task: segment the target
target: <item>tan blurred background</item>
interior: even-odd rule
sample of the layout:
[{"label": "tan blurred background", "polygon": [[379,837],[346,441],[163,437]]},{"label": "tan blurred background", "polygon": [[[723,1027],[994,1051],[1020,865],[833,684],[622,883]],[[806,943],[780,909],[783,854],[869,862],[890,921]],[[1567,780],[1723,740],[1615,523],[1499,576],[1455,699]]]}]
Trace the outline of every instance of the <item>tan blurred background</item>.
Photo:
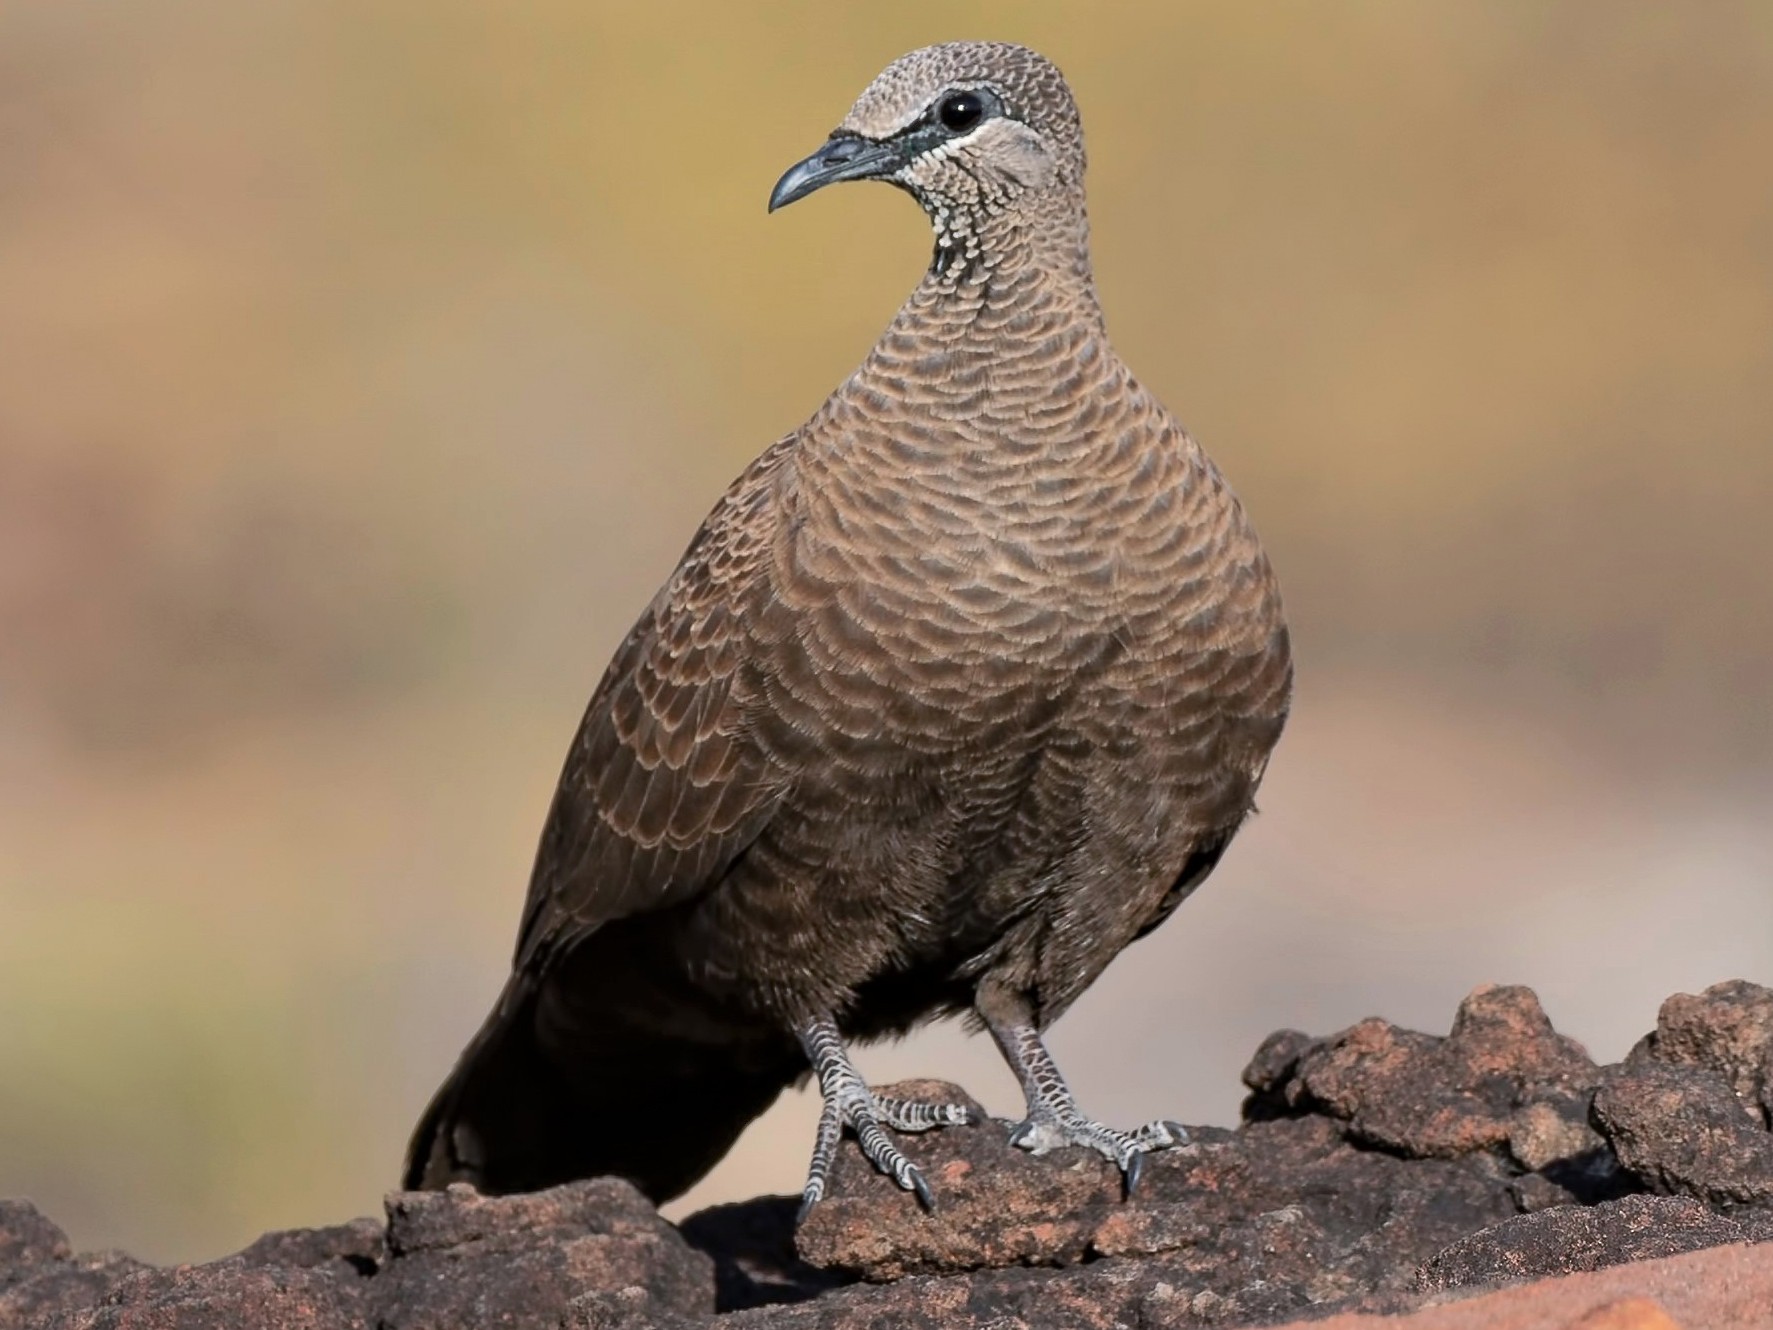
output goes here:
[{"label": "tan blurred background", "polygon": [[[1297,630],[1299,702],[1254,823],[1206,892],[1120,963],[1060,1027],[1055,1046],[1088,1107],[1107,1119],[1231,1121],[1243,1059],[1271,1027],[1330,1030],[1372,1012],[1442,1030],[1459,995],[1486,979],[1534,984],[1561,1027],[1617,1058],[1670,991],[1773,972],[1773,530],[1773,5],[1659,0],[1141,4],[612,5],[583,0],[12,0],[0,9],[0,1193],[32,1195],[85,1246],[119,1244],[160,1260],[218,1255],[264,1229],[369,1213],[394,1178],[407,1127],[498,987],[539,822],[572,726],[609,652],[732,473],[811,410],[866,349],[926,261],[929,236],[910,202],[883,188],[836,189],[772,219],[762,204],[778,172],[816,143],[885,60],[933,39],[996,35],[1042,47],[1071,75],[1090,133],[1099,279],[1119,347],[1231,473],[1271,544]],[[795,1097],[756,1127],[696,1201],[797,1187],[812,1107]],[[941,1029],[867,1058],[870,1073],[953,1075],[1008,1113],[1013,1089],[987,1048]]]}]

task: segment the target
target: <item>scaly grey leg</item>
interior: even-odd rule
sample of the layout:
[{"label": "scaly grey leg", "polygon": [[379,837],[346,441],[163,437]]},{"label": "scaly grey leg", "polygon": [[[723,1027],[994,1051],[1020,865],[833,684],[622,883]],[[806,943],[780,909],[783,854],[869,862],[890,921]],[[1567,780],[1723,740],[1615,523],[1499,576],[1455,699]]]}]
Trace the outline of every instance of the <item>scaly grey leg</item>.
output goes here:
[{"label": "scaly grey leg", "polygon": [[802,1220],[824,1194],[844,1127],[852,1129],[865,1158],[902,1188],[913,1192],[926,1209],[933,1209],[934,1197],[922,1176],[886,1134],[888,1129],[907,1133],[976,1121],[976,1115],[967,1106],[956,1104],[931,1104],[873,1095],[848,1057],[834,1019],[818,1016],[798,1028],[797,1033],[818,1080],[824,1102],[799,1216]]},{"label": "scaly grey leg", "polygon": [[1123,1174],[1126,1196],[1133,1195],[1142,1174],[1144,1157],[1148,1152],[1187,1143],[1187,1131],[1176,1121],[1158,1120],[1127,1133],[1111,1128],[1084,1116],[1035,1027],[1024,1022],[996,1022],[987,1017],[987,1023],[1003,1054],[1022,1083],[1029,1115],[1011,1130],[1010,1143],[1038,1155],[1065,1145],[1081,1145],[1096,1151],[1114,1162]]}]

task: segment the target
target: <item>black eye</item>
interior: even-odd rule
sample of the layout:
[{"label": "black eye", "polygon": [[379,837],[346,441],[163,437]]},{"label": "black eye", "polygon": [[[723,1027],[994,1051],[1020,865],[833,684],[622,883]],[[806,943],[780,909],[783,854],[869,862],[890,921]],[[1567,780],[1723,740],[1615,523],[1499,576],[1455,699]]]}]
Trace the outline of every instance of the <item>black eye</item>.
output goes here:
[{"label": "black eye", "polygon": [[949,132],[960,133],[971,129],[978,124],[984,114],[984,105],[980,97],[971,92],[957,92],[944,97],[937,109],[938,119]]}]

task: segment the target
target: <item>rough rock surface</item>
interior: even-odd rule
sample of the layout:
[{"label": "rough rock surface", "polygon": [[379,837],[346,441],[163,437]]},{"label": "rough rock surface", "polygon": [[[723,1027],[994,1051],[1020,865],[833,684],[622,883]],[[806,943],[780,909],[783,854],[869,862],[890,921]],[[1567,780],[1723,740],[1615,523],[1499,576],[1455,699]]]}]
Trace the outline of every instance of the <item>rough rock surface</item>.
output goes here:
[{"label": "rough rock surface", "polygon": [[443,1193],[396,1193],[388,1198],[385,1224],[366,1219],[332,1227],[266,1235],[235,1256],[204,1265],[152,1269],[124,1258],[71,1258],[63,1235],[29,1206],[6,1202],[0,1209],[0,1330],[204,1330],[249,1326],[264,1330],[448,1330],[452,1327],[552,1327],[572,1323],[594,1324],[606,1308],[620,1308],[624,1325],[677,1315],[702,1323],[715,1311],[713,1261],[694,1249],[626,1182],[598,1179],[527,1196],[487,1198],[463,1186]]},{"label": "rough rock surface", "polygon": [[1659,1258],[1748,1240],[1751,1234],[1744,1226],[1688,1198],[1634,1195],[1588,1208],[1551,1210],[1515,1216],[1454,1242],[1426,1261],[1418,1270],[1418,1286],[1428,1291],[1444,1291],[1509,1279],[1519,1280],[1595,1270],[1622,1263]]},{"label": "rough rock surface", "polygon": [[[1488,986],[1466,998],[1445,1038],[1369,1020],[1325,1039],[1288,1031],[1266,1039],[1244,1074],[1251,1093],[1238,1129],[1195,1128],[1192,1145],[1151,1158],[1137,1197],[1124,1200],[1118,1175],[1100,1158],[1072,1149],[1037,1158],[1011,1148],[1000,1123],[905,1138],[940,1201],[932,1216],[846,1150],[829,1196],[796,1233],[792,1198],[770,1198],[708,1210],[673,1228],[627,1184],[600,1179],[521,1197],[485,1198],[467,1189],[390,1195],[385,1218],[264,1236],[237,1255],[209,1264],[155,1270],[114,1252],[75,1257],[60,1231],[24,1202],[0,1202],[0,1330],[203,1330],[226,1326],[440,1330],[488,1326],[581,1330],[847,1330],[851,1327],[1215,1326],[1269,1324],[1336,1313],[1408,1313],[1420,1325],[1583,1326],[1587,1330],[1666,1330],[1689,1304],[1654,1272],[1729,1263],[1735,1285],[1705,1289],[1704,1315],[1729,1324],[1731,1290],[1772,1285],[1773,1235],[1773,992],[1739,981],[1665,1003],[1656,1029],[1620,1065],[1598,1068],[1578,1045],[1554,1032],[1529,990]],[[1602,1271],[1608,1296],[1577,1305],[1562,1293],[1529,1303],[1471,1295],[1530,1279],[1546,1290],[1589,1288]],[[897,1092],[964,1098],[955,1088],[912,1082]]]},{"label": "rough rock surface", "polygon": [[1290,1324],[1278,1330],[1300,1330],[1307,1324],[1314,1330],[1684,1330],[1764,1330],[1773,1320],[1773,1248],[1736,1245],[1512,1286],[1498,1291],[1432,1306],[1401,1318],[1346,1315]]}]

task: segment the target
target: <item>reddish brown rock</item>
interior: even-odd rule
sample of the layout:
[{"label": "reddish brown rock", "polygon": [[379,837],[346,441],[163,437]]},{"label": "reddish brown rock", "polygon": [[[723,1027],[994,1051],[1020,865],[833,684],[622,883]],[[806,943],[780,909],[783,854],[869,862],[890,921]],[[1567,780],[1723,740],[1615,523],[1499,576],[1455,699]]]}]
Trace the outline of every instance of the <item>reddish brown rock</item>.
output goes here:
[{"label": "reddish brown rock", "polygon": [[38,1323],[38,1330],[219,1330],[223,1327],[263,1327],[269,1330],[370,1330],[371,1322],[358,1290],[315,1270],[251,1268],[232,1260],[215,1264],[140,1271],[117,1285],[98,1306],[53,1317]]},{"label": "reddish brown rock", "polygon": [[581,1297],[639,1289],[647,1306],[664,1315],[706,1316],[714,1310],[713,1263],[693,1249],[630,1184],[614,1179],[597,1179],[521,1196],[485,1197],[460,1184],[442,1192],[395,1193],[387,1200],[387,1263],[371,1282],[378,1330],[434,1330],[443,1326],[557,1325]]},{"label": "reddish brown rock", "polygon": [[1592,1207],[1565,1206],[1539,1213],[1510,1218],[1457,1241],[1424,1263],[1418,1273],[1418,1288],[1434,1292],[1586,1271],[1744,1241],[1751,1234],[1741,1225],[1686,1197],[1632,1196]]},{"label": "reddish brown rock", "polygon": [[1587,1121],[1589,1104],[1585,1097],[1556,1095],[1520,1107],[1509,1120],[1506,1142],[1509,1154],[1529,1171],[1543,1170],[1562,1161],[1580,1158],[1604,1146],[1604,1141]]},{"label": "reddish brown rock", "polygon": [[0,1200],[0,1330],[36,1330],[62,1315],[90,1309],[102,1301],[113,1289],[148,1267],[120,1253],[108,1252],[74,1255],[62,1231],[26,1201]]},{"label": "reddish brown rock", "polygon": [[263,1235],[239,1253],[236,1259],[250,1267],[327,1268],[344,1275],[365,1276],[376,1273],[386,1257],[385,1229],[382,1223],[371,1218],[361,1218],[342,1224],[313,1229],[274,1231]]},{"label": "reddish brown rock", "polygon": [[[913,1197],[873,1171],[856,1150],[841,1152],[830,1195],[816,1207],[797,1233],[798,1252],[810,1265],[876,1281],[895,1280],[910,1274],[967,1270],[987,1266],[1075,1262],[1087,1253],[1094,1228],[1122,1194],[1119,1176],[1100,1156],[1072,1148],[1039,1158],[1009,1146],[1003,1126],[988,1122],[974,1128],[950,1128],[904,1139],[903,1144],[940,1199],[935,1213],[925,1215]],[[962,1102],[984,1113],[960,1088],[938,1082],[914,1081],[886,1088],[883,1093],[940,1102]]]},{"label": "reddish brown rock", "polygon": [[1251,1110],[1265,1103],[1284,1104],[1286,1091],[1295,1074],[1300,1058],[1320,1042],[1304,1032],[1288,1029],[1272,1033],[1264,1039],[1242,1073],[1242,1082],[1255,1094],[1246,1108],[1246,1117],[1251,1116]]},{"label": "reddish brown rock", "polygon": [[[1764,990],[1735,983],[1665,1005],[1658,1031],[1623,1065],[1602,1070],[1553,1030],[1526,989],[1484,988],[1468,997],[1445,1038],[1369,1021],[1326,1039],[1287,1030],[1264,1041],[1244,1075],[1252,1093],[1238,1129],[1196,1128],[1192,1144],[1151,1158],[1138,1196],[1126,1201],[1118,1174],[1098,1156],[1073,1149],[1038,1158],[1011,1148],[1001,1122],[904,1138],[939,1198],[932,1216],[846,1148],[827,1197],[796,1235],[794,1198],[772,1198],[705,1211],[674,1229],[627,1184],[602,1179],[531,1195],[491,1198],[467,1190],[390,1196],[386,1219],[267,1235],[233,1257],[206,1265],[152,1271],[118,1255],[73,1256],[58,1229],[26,1205],[0,1203],[0,1330],[234,1330],[453,1330],[487,1326],[555,1330],[883,1330],[887,1327],[1245,1327],[1353,1310],[1398,1313],[1499,1282],[1536,1278],[1531,1290],[1563,1288],[1558,1271],[1656,1270],[1660,1253],[1773,1236],[1773,1138],[1761,1117]],[[1532,1305],[1482,1298],[1421,1311],[1408,1324],[1479,1330],[1563,1329],[1582,1314],[1600,1317],[1587,1330],[1667,1330],[1638,1295],[1653,1296],[1675,1316],[1725,1307],[1675,1283],[1612,1281],[1579,1306],[1561,1292]],[[963,1099],[955,1088],[915,1082],[897,1093]],[[1558,1307],[1557,1320],[1523,1308]]]},{"label": "reddish brown rock", "polygon": [[1750,1114],[1767,1126],[1773,1116],[1773,990],[1738,979],[1712,986],[1699,995],[1677,994],[1667,999],[1661,1007],[1656,1030],[1639,1043],[1627,1058],[1628,1066],[1652,1060],[1670,1065],[1707,1067],[1723,1076]]},{"label": "reddish brown rock", "polygon": [[715,1262],[716,1304],[723,1312],[800,1301],[850,1281],[844,1274],[817,1269],[801,1258],[795,1244],[796,1217],[801,1204],[798,1197],[769,1197],[747,1202],[713,1207],[686,1218],[680,1229],[692,1247],[707,1254]]},{"label": "reddish brown rock", "polygon": [[1682,1330],[1679,1325],[1658,1302],[1651,1298],[1637,1297],[1626,1297],[1600,1305],[1571,1323],[1570,1330]]},{"label": "reddish brown rock", "polygon": [[[1369,1018],[1337,1036],[1301,1045],[1290,1031],[1264,1045],[1245,1075],[1246,1082],[1271,1104],[1323,1112],[1344,1122],[1351,1137],[1363,1143],[1417,1158],[1450,1158],[1527,1141],[1540,1169],[1560,1156],[1544,1157],[1546,1147],[1554,1143],[1575,1155],[1600,1143],[1586,1132],[1586,1095],[1598,1079],[1598,1070],[1579,1044],[1555,1033],[1530,989],[1487,985],[1474,991],[1460,1006],[1449,1035],[1440,1039]],[[1521,1109],[1537,1104],[1538,1118],[1521,1120]],[[1553,1115],[1564,1122],[1556,1131],[1547,1129]]]},{"label": "reddish brown rock", "polygon": [[[1001,1124],[952,1129],[912,1139],[907,1146],[941,1198],[935,1215],[923,1215],[912,1201],[857,1159],[842,1161],[832,1192],[801,1228],[798,1249],[807,1263],[879,1283],[919,1274],[956,1274],[987,1267],[1076,1266],[1110,1257],[1132,1262],[1157,1256],[1170,1277],[1247,1311],[1252,1297],[1287,1308],[1408,1286],[1414,1266],[1456,1238],[1517,1212],[1506,1171],[1497,1160],[1412,1161],[1355,1147],[1328,1119],[1304,1117],[1253,1123],[1236,1132],[1197,1127],[1193,1144],[1150,1159],[1137,1198],[1124,1201],[1119,1178],[1104,1160],[1077,1150],[1037,1159],[1011,1147]],[[953,1096],[954,1087],[920,1085],[921,1092]]]},{"label": "reddish brown rock", "polygon": [[1717,1206],[1773,1204],[1773,1135],[1751,1118],[1722,1074],[1708,1067],[1672,1065],[1646,1060],[1614,1069],[1594,1098],[1593,1116],[1624,1167],[1653,1190],[1693,1196]]},{"label": "reddish brown rock", "polygon": [[6,1287],[33,1269],[67,1261],[72,1254],[64,1232],[27,1201],[0,1199],[0,1288]]},{"label": "reddish brown rock", "polygon": [[573,1300],[556,1324],[563,1330],[710,1330],[715,1323],[704,1315],[688,1315],[663,1308],[637,1286],[617,1290],[589,1292]]},{"label": "reddish brown rock", "polygon": [[1672,1330],[1766,1330],[1773,1301],[1773,1246],[1729,1246],[1668,1258],[1616,1266],[1598,1271],[1543,1280],[1424,1309],[1396,1319],[1355,1314],[1287,1323],[1275,1330]]},{"label": "reddish brown rock", "polygon": [[233,1257],[209,1264],[160,1270],[106,1267],[102,1287],[85,1280],[53,1228],[30,1211],[5,1231],[16,1237],[3,1248],[43,1270],[4,1292],[21,1312],[15,1323],[37,1330],[266,1330],[399,1330],[403,1327],[557,1326],[575,1317],[589,1320],[605,1299],[622,1311],[704,1322],[715,1306],[712,1261],[696,1251],[628,1184],[605,1178],[526,1196],[487,1199],[463,1187],[444,1193],[397,1194],[389,1198],[387,1227],[367,1219],[329,1228],[269,1234]]}]

